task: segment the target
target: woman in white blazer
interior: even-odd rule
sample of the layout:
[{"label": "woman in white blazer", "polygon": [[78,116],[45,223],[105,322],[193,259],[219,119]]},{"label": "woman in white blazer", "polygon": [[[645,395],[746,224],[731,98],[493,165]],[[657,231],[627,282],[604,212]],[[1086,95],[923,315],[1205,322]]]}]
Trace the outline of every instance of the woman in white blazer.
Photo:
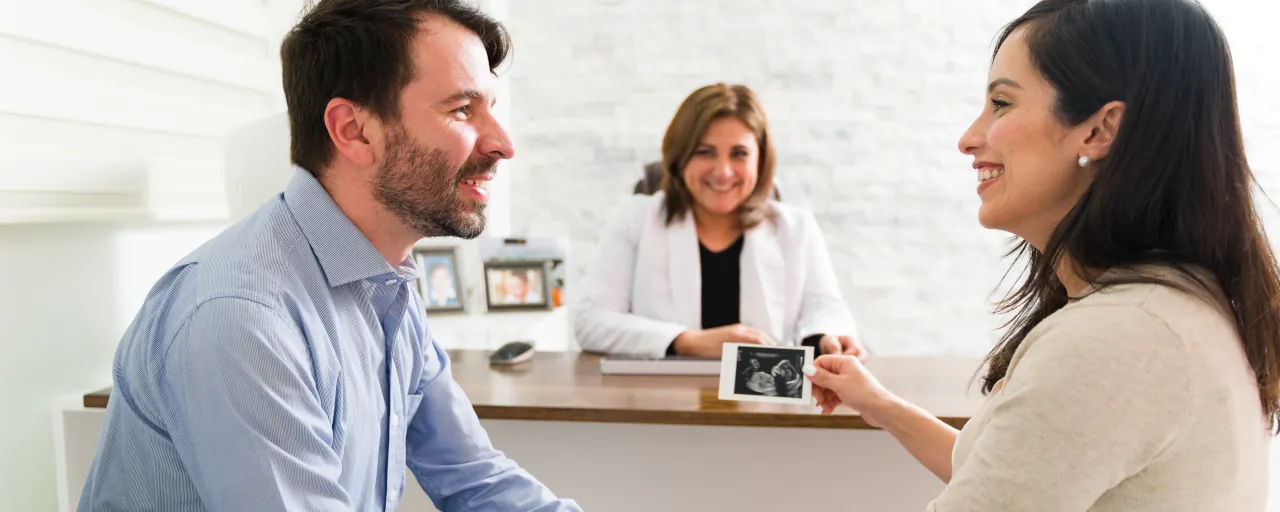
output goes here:
[{"label": "woman in white blazer", "polygon": [[602,233],[600,245],[574,312],[575,335],[581,348],[588,351],[661,357],[667,355],[718,357],[725,342],[815,346],[817,353],[840,353],[864,357],[864,351],[855,338],[855,323],[840,293],[821,231],[810,211],[771,200],[775,158],[768,134],[765,114],[753,92],[743,85],[714,84],[695,90],[679,107],[663,139],[663,189],[651,196],[633,195],[615,210]]}]

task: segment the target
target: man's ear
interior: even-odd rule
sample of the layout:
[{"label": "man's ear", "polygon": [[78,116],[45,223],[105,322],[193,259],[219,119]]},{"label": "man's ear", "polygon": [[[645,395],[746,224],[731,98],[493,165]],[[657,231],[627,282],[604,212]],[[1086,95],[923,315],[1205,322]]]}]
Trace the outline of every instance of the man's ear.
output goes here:
[{"label": "man's ear", "polygon": [[1124,117],[1126,106],[1123,102],[1113,101],[1106,104],[1085,122],[1086,127],[1090,130],[1079,152],[1079,156],[1086,156],[1094,162],[1101,160],[1107,156],[1116,138],[1119,127]]},{"label": "man's ear", "polygon": [[338,154],[358,167],[367,167],[373,165],[376,159],[374,140],[376,140],[376,121],[367,111],[349,100],[341,98],[334,98],[327,104],[324,114],[325,125]]}]

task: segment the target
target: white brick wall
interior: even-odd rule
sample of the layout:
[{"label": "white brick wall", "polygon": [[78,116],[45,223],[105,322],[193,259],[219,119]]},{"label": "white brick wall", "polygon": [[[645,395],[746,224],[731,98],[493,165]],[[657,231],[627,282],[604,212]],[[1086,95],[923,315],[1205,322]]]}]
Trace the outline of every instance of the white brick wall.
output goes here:
[{"label": "white brick wall", "polygon": [[[717,81],[743,82],[761,94],[779,145],[779,183],[786,201],[812,207],[827,236],[840,283],[862,325],[865,340],[883,353],[984,353],[998,335],[989,300],[1007,265],[1002,260],[1005,235],[984,230],[975,222],[978,203],[970,161],[956,150],[956,140],[981,109],[990,49],[998,28],[1034,3],[1029,0],[903,0],[871,3],[842,0],[783,1],[522,0],[511,2],[510,24],[516,45],[510,72],[518,169],[513,180],[513,230],[522,234],[568,236],[572,244],[572,279],[579,278],[593,255],[600,224],[619,197],[629,193],[643,162],[658,159],[661,135],[680,101],[697,86]],[[1275,83],[1275,73],[1261,65],[1269,29],[1249,20],[1257,10],[1222,1],[1224,14],[1233,16],[1228,33],[1236,47],[1243,108],[1246,94],[1252,111],[1246,117],[1257,169],[1280,178],[1280,155],[1258,139],[1280,140],[1280,102],[1262,86]]]}]

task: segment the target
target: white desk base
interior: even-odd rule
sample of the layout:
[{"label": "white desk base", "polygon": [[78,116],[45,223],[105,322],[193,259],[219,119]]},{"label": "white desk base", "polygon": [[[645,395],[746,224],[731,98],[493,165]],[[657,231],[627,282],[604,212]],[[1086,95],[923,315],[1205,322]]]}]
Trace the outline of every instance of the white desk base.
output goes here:
[{"label": "white desk base", "polygon": [[[923,511],[927,502],[939,493],[943,485],[909,456],[888,434],[881,431],[623,424],[536,421],[482,420],[495,445],[563,497],[573,498],[587,511],[632,512],[668,511],[839,510],[891,511]],[[60,454],[59,475],[63,511],[74,510],[96,446],[104,414],[101,409],[80,409],[62,411],[64,454]],[[418,485],[410,484],[398,511],[436,511]]]}]

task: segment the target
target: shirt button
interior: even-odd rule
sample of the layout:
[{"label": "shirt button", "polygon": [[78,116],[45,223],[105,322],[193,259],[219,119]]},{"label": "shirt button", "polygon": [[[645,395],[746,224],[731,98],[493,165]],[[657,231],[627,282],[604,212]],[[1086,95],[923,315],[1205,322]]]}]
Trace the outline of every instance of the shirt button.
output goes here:
[{"label": "shirt button", "polygon": [[397,280],[393,279],[390,279],[385,282],[386,285],[393,285],[397,283]]},{"label": "shirt button", "polygon": [[390,423],[392,428],[398,428],[399,424],[399,419],[398,415],[393,414],[391,418]]}]

